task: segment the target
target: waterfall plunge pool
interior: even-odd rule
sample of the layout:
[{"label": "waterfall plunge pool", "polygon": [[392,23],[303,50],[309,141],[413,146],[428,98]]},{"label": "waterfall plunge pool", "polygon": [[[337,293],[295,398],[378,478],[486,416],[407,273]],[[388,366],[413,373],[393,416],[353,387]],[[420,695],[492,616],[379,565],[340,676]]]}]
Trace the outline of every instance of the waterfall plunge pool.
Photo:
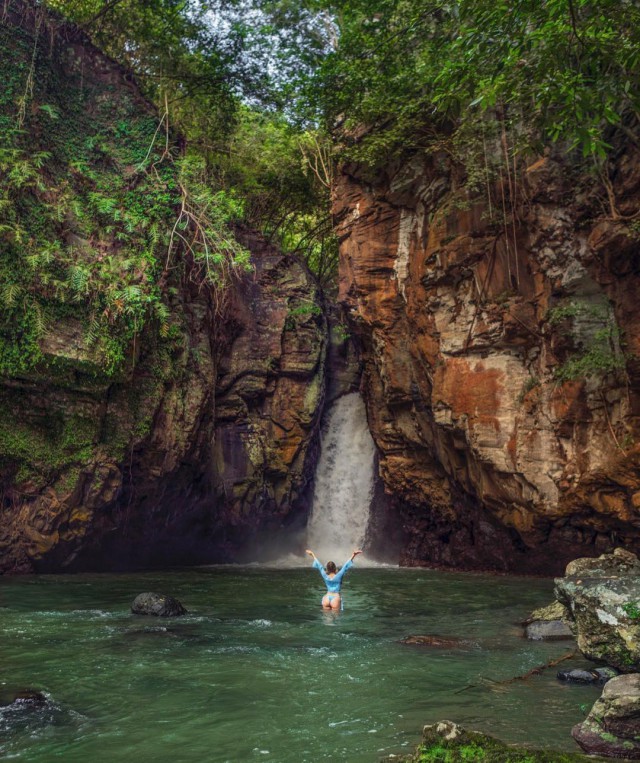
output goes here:
[{"label": "waterfall plunge pool", "polygon": [[[0,697],[25,688],[45,691],[50,703],[43,709],[10,713],[0,710],[0,757],[34,763],[131,761],[163,763],[250,762],[296,763],[344,760],[373,763],[387,753],[409,751],[418,743],[422,724],[446,718],[512,742],[574,751],[570,730],[599,695],[599,689],[560,684],[553,668],[531,679],[498,686],[489,682],[517,676],[570,650],[571,642],[548,644],[525,641],[517,624],[534,608],[552,600],[552,580],[395,568],[356,568],[349,573],[344,589],[345,610],[336,616],[321,611],[322,580],[315,570],[215,567],[151,573],[0,578]],[[175,595],[189,609],[189,616],[176,619],[143,618],[128,613],[135,594],[148,590]],[[461,637],[469,642],[457,649],[428,649],[403,645],[397,641],[411,633]],[[587,664],[575,659],[562,666],[580,667]]]}]

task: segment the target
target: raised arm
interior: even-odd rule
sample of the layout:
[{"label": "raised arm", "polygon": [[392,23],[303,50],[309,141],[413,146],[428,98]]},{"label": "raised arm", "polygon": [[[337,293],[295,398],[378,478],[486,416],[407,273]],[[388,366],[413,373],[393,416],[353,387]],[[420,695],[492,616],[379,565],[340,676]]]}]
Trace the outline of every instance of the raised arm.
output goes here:
[{"label": "raised arm", "polygon": [[356,556],[363,552],[360,550],[354,550],[350,558],[342,567],[338,573],[334,576],[333,580],[341,581],[343,577],[346,573],[353,565],[353,561]]},{"label": "raised arm", "polygon": [[307,549],[305,553],[313,558],[313,567],[319,570],[323,578],[327,577],[326,576],[323,565],[317,558],[311,549]]}]

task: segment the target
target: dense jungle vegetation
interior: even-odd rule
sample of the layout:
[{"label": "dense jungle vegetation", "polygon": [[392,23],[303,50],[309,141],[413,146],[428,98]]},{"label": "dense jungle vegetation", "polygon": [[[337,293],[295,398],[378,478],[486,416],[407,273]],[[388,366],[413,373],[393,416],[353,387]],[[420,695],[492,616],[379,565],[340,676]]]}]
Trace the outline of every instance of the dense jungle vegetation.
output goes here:
[{"label": "dense jungle vegetation", "polygon": [[322,280],[328,283],[335,270],[335,243],[331,238],[328,199],[334,161],[342,155],[374,165],[388,162],[396,154],[420,148],[440,148],[445,134],[449,150],[470,164],[488,134],[508,132],[504,160],[508,165],[521,153],[560,142],[601,169],[618,131],[635,141],[640,113],[640,9],[636,0],[435,0],[214,0],[47,0],[48,4],[83,27],[100,47],[131,68],[166,120],[186,136],[190,147],[204,159],[213,185],[237,201],[242,218],[279,239],[285,247],[305,254]]},{"label": "dense jungle vegetation", "polygon": [[[462,169],[469,192],[491,194],[491,182],[502,178],[515,198],[518,173],[527,159],[555,145],[608,186],[608,161],[621,136],[637,143],[640,114],[640,12],[636,0],[302,0],[42,0],[42,5],[80,26],[98,46],[131,71],[158,111],[157,121],[143,124],[126,110],[114,116],[113,135],[79,143],[57,140],[74,169],[75,181],[51,194],[46,181],[48,163],[60,158],[47,150],[32,152],[25,137],[31,122],[45,133],[58,117],[55,105],[34,101],[37,75],[25,48],[23,68],[12,71],[5,90],[1,125],[5,138],[0,157],[3,250],[1,296],[5,317],[0,339],[0,371],[23,370],[38,359],[38,341],[48,320],[80,302],[89,306],[85,321],[89,338],[106,350],[110,373],[120,368],[127,347],[150,318],[158,322],[162,336],[171,333],[163,273],[179,239],[211,282],[221,284],[235,268],[247,267],[247,254],[231,232],[238,222],[259,229],[280,246],[305,258],[327,292],[334,290],[338,245],[332,231],[330,192],[336,161],[358,161],[376,170],[413,151],[444,152]],[[105,230],[128,250],[124,269],[108,257],[78,253],[84,244],[59,248],[50,234],[71,208],[82,241],[97,241]],[[136,188],[93,166],[101,151],[121,168],[133,168],[141,177]],[[15,201],[26,188],[33,192],[31,209]],[[603,203],[607,215],[619,214],[611,197]]]}]

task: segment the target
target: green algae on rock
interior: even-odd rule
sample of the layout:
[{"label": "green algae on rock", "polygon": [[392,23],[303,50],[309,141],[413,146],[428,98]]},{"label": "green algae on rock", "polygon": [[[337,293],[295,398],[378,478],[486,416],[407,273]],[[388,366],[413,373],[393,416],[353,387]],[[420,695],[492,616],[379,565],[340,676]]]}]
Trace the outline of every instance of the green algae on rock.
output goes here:
[{"label": "green algae on rock", "polygon": [[586,758],[584,755],[515,747],[506,744],[491,736],[475,731],[467,731],[451,721],[442,721],[424,727],[422,742],[414,754],[409,756],[390,756],[384,759],[384,763],[578,763],[578,761],[599,760],[596,758]]}]

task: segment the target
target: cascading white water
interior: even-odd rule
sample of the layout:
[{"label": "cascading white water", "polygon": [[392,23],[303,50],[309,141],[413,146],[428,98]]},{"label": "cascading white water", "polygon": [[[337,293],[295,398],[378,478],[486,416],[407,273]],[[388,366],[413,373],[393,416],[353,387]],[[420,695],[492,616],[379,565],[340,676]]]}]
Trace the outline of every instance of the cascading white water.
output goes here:
[{"label": "cascading white water", "polygon": [[364,402],[358,393],[352,393],[338,399],[330,411],[325,432],[321,442],[321,452],[316,474],[312,511],[307,530],[307,543],[324,564],[330,559],[341,565],[349,556],[353,549],[361,546],[365,539],[374,484],[374,465],[375,447],[368,427]]}]

